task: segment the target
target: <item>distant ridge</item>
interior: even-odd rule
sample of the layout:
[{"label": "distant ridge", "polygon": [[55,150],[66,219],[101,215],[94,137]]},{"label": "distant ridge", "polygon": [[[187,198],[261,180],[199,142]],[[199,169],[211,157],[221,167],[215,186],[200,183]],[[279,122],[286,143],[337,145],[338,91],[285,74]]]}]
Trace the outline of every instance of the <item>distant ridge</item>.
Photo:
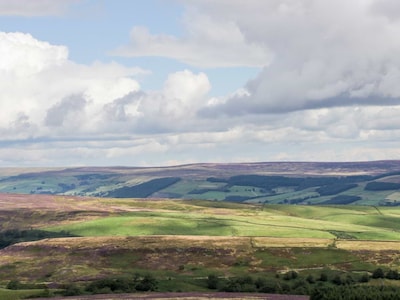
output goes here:
[{"label": "distant ridge", "polygon": [[91,172],[132,173],[161,172],[165,171],[202,170],[207,170],[211,171],[216,170],[234,172],[236,171],[240,173],[244,171],[248,171],[252,173],[277,174],[275,173],[291,175],[301,174],[318,175],[363,174],[376,175],[394,171],[400,171],[400,160],[378,160],[376,161],[359,161],[337,162],[296,161],[274,162],[246,162],[224,163],[197,163],[166,166],[85,166],[77,167],[20,167],[10,167],[0,168],[0,176],[9,176],[29,173],[33,174],[47,172],[55,173],[74,172]]},{"label": "distant ridge", "polygon": [[378,205],[400,205],[400,160],[382,160],[380,161],[346,162],[257,162],[235,163],[201,163],[156,167],[104,166],[91,166],[60,168],[0,168],[0,193],[35,194],[50,194],[80,196],[131,198],[156,198],[212,200],[235,202],[282,204],[303,204]]}]

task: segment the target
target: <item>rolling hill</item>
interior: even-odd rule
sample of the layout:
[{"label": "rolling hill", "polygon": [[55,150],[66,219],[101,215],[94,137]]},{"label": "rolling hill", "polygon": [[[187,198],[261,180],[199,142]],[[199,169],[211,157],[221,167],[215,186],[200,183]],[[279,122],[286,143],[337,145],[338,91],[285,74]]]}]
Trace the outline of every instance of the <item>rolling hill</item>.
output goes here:
[{"label": "rolling hill", "polygon": [[[210,292],[211,282],[217,284],[216,290],[228,292],[264,292],[302,294],[310,295],[318,292],[321,287],[337,289],[337,280],[350,280],[372,287],[380,281],[372,276],[379,267],[385,275],[400,268],[398,252],[400,245],[400,210],[396,207],[352,206],[315,206],[237,203],[221,201],[85,197],[57,195],[0,194],[1,211],[0,234],[0,287],[9,287],[3,291],[10,300],[10,291],[15,290],[14,299],[18,299],[19,295],[27,295],[84,293],[137,292],[146,288],[142,285],[149,280],[162,292]],[[386,285],[396,287],[392,280],[387,278]],[[317,278],[326,277],[326,283]]]},{"label": "rolling hill", "polygon": [[329,204],[376,205],[400,205],[400,161],[376,161],[370,162],[326,163],[294,162],[218,164],[199,164],[164,167],[145,168],[129,167],[94,167],[58,169],[0,169],[0,193],[44,194],[128,198],[151,198],[196,199],[251,203],[324,205]]}]

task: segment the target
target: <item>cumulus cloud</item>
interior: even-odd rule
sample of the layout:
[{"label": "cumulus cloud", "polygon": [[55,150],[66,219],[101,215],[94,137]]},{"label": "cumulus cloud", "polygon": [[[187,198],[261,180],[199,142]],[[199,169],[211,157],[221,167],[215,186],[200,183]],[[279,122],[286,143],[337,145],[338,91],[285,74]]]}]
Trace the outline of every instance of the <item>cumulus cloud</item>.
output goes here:
[{"label": "cumulus cloud", "polygon": [[181,2],[186,8],[182,21],[186,31],[183,37],[149,33],[146,28],[134,27],[131,34],[131,44],[120,48],[113,54],[128,56],[148,56],[154,55],[175,58],[188,64],[200,67],[235,66],[254,66],[263,67],[256,78],[248,82],[245,87],[248,93],[240,96],[236,95],[223,103],[207,109],[210,115],[222,114],[275,113],[324,107],[379,104],[391,105],[400,103],[400,88],[397,83],[400,78],[400,60],[398,54],[400,50],[400,27],[397,22],[399,13],[398,1],[384,0],[348,1],[344,0],[332,1],[298,0],[269,1],[257,0],[243,1],[233,0],[209,1],[190,0]]},{"label": "cumulus cloud", "polygon": [[[400,91],[397,83],[400,79],[400,61],[397,54],[400,50],[400,43],[396,37],[400,35],[400,28],[382,16],[394,20],[393,9],[397,4],[392,1],[355,1],[350,3],[346,1],[325,2],[317,1],[251,1],[245,4],[235,0],[229,6],[227,14],[246,35],[247,41],[259,44],[263,44],[271,50],[274,58],[271,63],[262,70],[256,78],[248,82],[246,86],[248,94],[241,96],[236,96],[213,108],[214,113],[236,114],[251,113],[280,113],[290,111],[326,107],[376,104],[381,105],[400,104]],[[191,1],[199,4],[206,13],[215,14],[221,13],[223,1],[218,2],[217,8],[211,11],[212,4],[208,1],[200,3]],[[257,13],[253,14],[248,10],[251,6]],[[262,11],[266,14],[261,16],[258,11]]]},{"label": "cumulus cloud", "polygon": [[137,68],[128,68],[116,63],[105,63],[96,62],[90,65],[79,65],[68,59],[68,49],[64,46],[56,46],[36,39],[29,34],[0,32],[0,53],[3,58],[0,63],[0,88],[2,92],[0,104],[0,128],[3,139],[33,138],[43,136],[53,136],[59,133],[66,134],[72,134],[71,129],[80,129],[75,131],[76,135],[88,133],[97,131],[98,123],[102,121],[99,116],[106,104],[140,89],[139,83],[132,77],[146,72]]},{"label": "cumulus cloud", "polygon": [[76,116],[83,112],[86,104],[86,100],[82,96],[74,95],[63,99],[58,103],[54,105],[47,110],[44,122],[46,126],[53,127],[53,126],[58,127],[62,126],[67,119],[71,117],[74,118],[70,121],[74,122],[76,120]]},{"label": "cumulus cloud", "polygon": [[81,0],[59,0],[55,1],[51,0],[22,0],[14,1],[4,0],[0,0],[0,15],[17,16],[35,16],[54,15],[58,15],[63,13],[67,10],[69,6],[80,1]]},{"label": "cumulus cloud", "polygon": [[181,132],[194,130],[196,122],[196,114],[198,110],[202,106],[206,99],[211,86],[207,76],[203,73],[195,74],[187,69],[170,74],[166,80],[163,89],[156,91],[147,91],[134,92],[116,100],[106,105],[103,113],[103,117],[107,124],[107,128],[114,128],[119,131],[142,133]]},{"label": "cumulus cloud", "polygon": [[170,74],[164,84],[163,90],[160,92],[153,93],[141,101],[139,108],[146,116],[151,116],[152,113],[156,113],[155,117],[164,119],[164,121],[167,117],[169,122],[178,122],[180,120],[194,117],[196,112],[203,104],[208,92],[210,89],[210,83],[207,77],[204,73],[195,74],[187,70],[182,71]]},{"label": "cumulus cloud", "polygon": [[185,70],[172,73],[166,78],[163,88],[157,91],[142,91],[135,77],[148,72],[137,68],[126,67],[117,63],[107,63],[95,62],[90,65],[77,64],[68,59],[68,49],[64,46],[56,46],[36,39],[28,34],[2,32],[0,36],[0,49],[3,59],[0,65],[0,88],[2,92],[0,104],[0,133],[3,141],[12,141],[24,139],[28,141],[46,140],[79,140],[83,139],[98,140],[132,139],[135,135],[192,131],[196,126],[196,114],[207,99],[211,85],[205,73],[195,73]]},{"label": "cumulus cloud", "polygon": [[7,59],[0,60],[0,70],[2,75],[23,77],[35,74],[55,65],[61,65],[66,62],[68,55],[68,49],[64,46],[57,46],[35,39],[31,35],[18,32],[12,33],[0,32],[0,56]]}]

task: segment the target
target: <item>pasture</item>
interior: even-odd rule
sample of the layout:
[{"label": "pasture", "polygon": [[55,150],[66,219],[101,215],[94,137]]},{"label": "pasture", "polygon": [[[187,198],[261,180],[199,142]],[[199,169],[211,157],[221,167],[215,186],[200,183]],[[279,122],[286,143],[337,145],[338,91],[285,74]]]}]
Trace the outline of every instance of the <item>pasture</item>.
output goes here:
[{"label": "pasture", "polygon": [[190,235],[213,236],[250,236],[292,238],[296,237],[311,238],[325,238],[330,239],[347,237],[347,239],[368,240],[400,240],[400,212],[393,208],[379,208],[359,206],[326,206],[322,207],[312,206],[261,205],[233,204],[231,209],[228,205],[219,205],[220,202],[206,201],[199,206],[195,202],[178,200],[168,202],[145,200],[133,202],[120,200],[118,205],[131,207],[137,204],[137,208],[148,207],[144,211],[122,212],[116,215],[78,222],[67,223],[58,226],[44,227],[40,229],[54,232],[65,231],[78,236],[132,236],[155,235]]},{"label": "pasture", "polygon": [[398,189],[400,189],[399,178],[400,166],[398,161],[380,161],[376,162],[344,163],[293,163],[211,164],[198,164],[166,167],[162,168],[97,167],[57,169],[0,169],[0,192],[6,193],[32,194],[41,195],[45,194],[58,195],[130,198],[155,198],[215,200],[220,201],[243,202],[259,204],[301,204],[314,205],[337,204],[395,206],[400,204]]}]

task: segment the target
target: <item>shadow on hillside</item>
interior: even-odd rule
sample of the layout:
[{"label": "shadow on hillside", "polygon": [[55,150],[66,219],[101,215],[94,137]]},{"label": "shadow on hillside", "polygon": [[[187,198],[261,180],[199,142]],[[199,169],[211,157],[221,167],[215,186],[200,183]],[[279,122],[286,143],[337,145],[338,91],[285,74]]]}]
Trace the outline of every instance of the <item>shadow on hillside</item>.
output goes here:
[{"label": "shadow on hillside", "polygon": [[44,239],[49,238],[72,237],[76,237],[76,235],[73,235],[65,231],[55,232],[50,232],[42,230],[34,229],[25,230],[13,229],[8,230],[0,231],[0,250],[10,245],[21,242],[35,241]]}]

